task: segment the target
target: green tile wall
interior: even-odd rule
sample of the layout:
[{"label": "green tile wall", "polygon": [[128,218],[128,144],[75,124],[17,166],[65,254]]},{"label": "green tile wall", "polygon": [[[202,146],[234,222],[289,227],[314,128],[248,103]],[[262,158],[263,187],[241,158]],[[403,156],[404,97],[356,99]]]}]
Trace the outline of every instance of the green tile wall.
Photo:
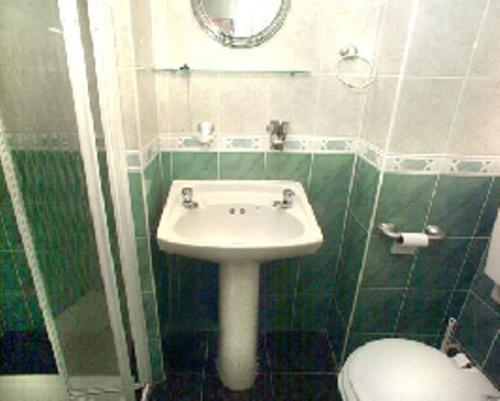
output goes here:
[{"label": "green tile wall", "polygon": [[220,179],[236,179],[240,180],[247,179],[264,179],[265,165],[265,158],[263,153],[244,153],[233,152],[229,153],[220,153]]},{"label": "green tile wall", "polygon": [[495,302],[490,296],[493,285],[493,281],[483,274],[486,260],[486,252],[484,252],[479,269],[473,281],[472,287],[468,293],[464,306],[461,312],[457,334],[457,338],[477,364],[481,366],[485,372],[496,385],[500,387],[500,341],[499,337],[500,327],[500,305]]},{"label": "green tile wall", "polygon": [[160,254],[153,240],[162,206],[164,202],[164,194],[162,185],[164,172],[160,155],[148,164],[144,171],[129,172],[128,177],[136,241],[136,249],[139,265],[142,298],[145,311],[147,336],[153,377],[154,381],[161,381],[165,376],[162,358],[161,337],[160,333],[161,321],[159,312],[165,303],[165,299],[161,296],[169,285],[165,275],[161,275],[160,271],[164,256]]},{"label": "green tile wall", "polygon": [[[141,172],[130,172],[129,176],[136,228],[138,248],[141,259],[141,281],[152,275],[146,267],[152,258],[158,310],[162,336],[173,330],[218,330],[217,307],[217,265],[172,255],[167,255],[151,246],[151,257],[147,256],[146,237],[141,234],[148,228],[144,222],[149,215],[149,240],[154,244],[154,229],[158,222],[172,179],[287,179],[300,181],[307,191],[325,235],[325,245],[315,256],[273,262],[262,266],[261,275],[260,325],[262,330],[325,329],[330,319],[334,296],[335,277],[354,158],[354,155],[325,155],[249,152],[214,153],[210,152],[164,152],[148,164],[141,179]],[[144,197],[141,180],[145,179],[147,206],[147,213],[140,212],[135,204]],[[158,189],[157,180],[162,183]]]},{"label": "green tile wall", "polygon": [[[373,339],[385,337],[402,337],[416,339],[432,345],[438,345],[448,318],[459,315],[487,244],[500,194],[498,181],[489,177],[417,175],[387,172],[383,175],[379,193],[376,197],[379,174],[377,168],[362,160],[358,160],[349,209],[350,216],[345,233],[341,262],[337,279],[336,300],[343,327],[352,315],[352,324],[349,328],[348,338],[343,337],[345,330],[337,330],[338,341],[346,345],[346,356],[358,346]],[[391,255],[390,250],[391,242],[377,234],[376,226],[383,222],[390,222],[403,231],[422,231],[427,224],[438,224],[448,233],[448,238],[412,255]],[[360,257],[366,250],[367,256],[364,265]],[[370,240],[364,242],[361,233],[365,229],[365,237]],[[353,306],[353,296],[357,294],[356,304]],[[373,228],[368,224],[373,216]],[[490,331],[490,338],[496,331]],[[493,347],[491,337],[488,343]]]},{"label": "green tile wall", "polygon": [[[0,341],[6,332],[40,333],[45,333],[45,326],[28,265],[15,219],[13,208],[4,178],[3,171],[0,166]],[[35,373],[38,367],[30,365],[31,371],[23,371],[24,374]],[[3,361],[7,363],[14,361]]]},{"label": "green tile wall", "polygon": [[[81,292],[82,287],[89,285],[88,278],[83,271],[87,266],[87,259],[83,252],[76,252],[74,248],[68,252],[74,252],[77,258],[70,267],[75,267],[81,262],[79,271],[69,277],[64,270],[65,266],[53,256],[56,252],[65,252],[67,244],[71,244],[84,238],[82,221],[75,216],[78,212],[71,203],[72,196],[78,196],[79,181],[80,177],[74,163],[68,163],[62,171],[57,168],[68,159],[63,160],[59,155],[48,154],[40,158],[32,152],[15,152],[14,157],[19,173],[21,188],[29,217],[40,212],[40,217],[32,227],[36,245],[43,246],[39,265],[49,271],[62,274],[58,278],[64,278],[68,287],[64,288],[58,279],[49,281],[54,309],[59,311],[72,302]],[[3,330],[26,331],[44,330],[44,323],[38,303],[11,203],[2,172],[0,172],[0,303]],[[63,219],[57,221],[58,208],[47,205],[49,198],[58,202],[59,210],[67,211]],[[68,178],[68,193],[63,192],[56,181]],[[75,235],[66,235],[67,227],[77,227]],[[69,156],[70,161],[76,160],[73,156]],[[84,213],[82,220],[88,218]]]},{"label": "green tile wall", "polygon": [[[353,155],[244,152],[217,153],[213,152],[163,152],[147,166],[143,173],[129,173],[133,203],[138,199],[147,212],[134,211],[141,264],[141,280],[150,280],[144,288],[147,293],[152,285],[156,295],[156,310],[147,314],[158,313],[160,332],[152,341],[157,342],[171,331],[217,330],[217,265],[166,254],[156,248],[154,234],[172,179],[292,179],[303,183],[325,237],[324,245],[317,254],[301,258],[277,261],[263,265],[261,271],[260,330],[321,330],[326,328],[338,357],[346,345],[346,355],[358,346],[369,340],[386,337],[406,337],[436,346],[449,316],[458,316],[467,296],[488,240],[500,188],[498,181],[488,177],[470,177],[385,173],[381,178],[379,170],[361,158]],[[379,236],[370,224],[373,217],[375,225],[386,220],[406,231],[420,231],[428,224],[439,224],[448,232],[449,238],[411,256],[390,254],[390,241]],[[142,179],[148,191],[144,198]],[[147,309],[154,309],[152,298]],[[379,177],[382,185],[378,191]],[[486,360],[488,367],[494,363]]]},{"label": "green tile wall", "polygon": [[[91,290],[102,290],[96,244],[87,197],[82,161],[79,152],[63,150],[41,151],[13,150],[12,154],[41,271],[52,311],[57,316]],[[1,324],[2,330],[29,331],[44,331],[45,327],[15,220],[12,206],[6,189],[3,174],[0,178],[0,295]],[[125,300],[121,278],[118,252],[105,155],[101,152],[99,156],[99,165],[102,175],[103,190],[106,203],[108,222],[111,234],[113,256],[118,272],[117,276],[121,297],[121,301]],[[122,312],[127,323],[127,308],[123,301]]]},{"label": "green tile wall", "polygon": [[80,153],[72,151],[26,151],[14,150],[12,154],[24,203],[43,277],[49,278],[45,283],[50,304],[56,316],[74,303],[90,290],[102,288],[96,245],[89,206],[87,200],[83,166]]}]

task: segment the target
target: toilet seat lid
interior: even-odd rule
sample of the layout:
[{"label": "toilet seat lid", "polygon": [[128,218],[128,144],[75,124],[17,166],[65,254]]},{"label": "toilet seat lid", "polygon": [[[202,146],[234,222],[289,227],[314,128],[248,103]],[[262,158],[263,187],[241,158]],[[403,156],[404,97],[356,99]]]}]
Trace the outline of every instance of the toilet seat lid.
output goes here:
[{"label": "toilet seat lid", "polygon": [[415,341],[400,339],[384,339],[368,343],[354,351],[348,358],[343,370],[347,380],[358,401],[484,401],[487,395],[494,395],[498,393],[492,384],[476,369],[461,369],[451,358],[434,348]]}]

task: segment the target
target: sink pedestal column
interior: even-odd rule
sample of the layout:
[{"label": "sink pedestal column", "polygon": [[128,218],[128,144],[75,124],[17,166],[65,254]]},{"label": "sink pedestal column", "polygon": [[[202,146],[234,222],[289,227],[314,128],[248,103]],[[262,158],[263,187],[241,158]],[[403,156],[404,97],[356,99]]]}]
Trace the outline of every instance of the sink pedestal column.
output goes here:
[{"label": "sink pedestal column", "polygon": [[219,309],[220,331],[217,366],[220,379],[225,386],[232,390],[240,391],[248,389],[252,386],[256,376],[257,370],[256,352],[257,347],[259,287],[259,264],[254,262],[228,262],[220,264],[219,270],[220,284],[219,293]]}]

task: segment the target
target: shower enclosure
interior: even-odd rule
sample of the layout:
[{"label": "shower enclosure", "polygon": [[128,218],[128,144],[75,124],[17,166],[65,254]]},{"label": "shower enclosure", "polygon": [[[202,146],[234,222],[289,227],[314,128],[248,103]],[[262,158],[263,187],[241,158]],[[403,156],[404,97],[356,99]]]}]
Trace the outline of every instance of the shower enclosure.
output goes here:
[{"label": "shower enclosure", "polygon": [[149,356],[145,342],[145,327],[137,284],[137,258],[127,246],[128,234],[123,228],[123,205],[115,202],[123,187],[119,172],[119,157],[106,150],[117,137],[102,127],[107,125],[101,111],[96,72],[97,52],[91,40],[97,29],[91,26],[88,13],[95,12],[96,20],[107,15],[104,2],[68,0],[1,0],[0,5],[0,336],[0,398],[4,401],[28,399],[33,400],[80,399],[85,400],[134,399],[134,390],[150,380]]}]

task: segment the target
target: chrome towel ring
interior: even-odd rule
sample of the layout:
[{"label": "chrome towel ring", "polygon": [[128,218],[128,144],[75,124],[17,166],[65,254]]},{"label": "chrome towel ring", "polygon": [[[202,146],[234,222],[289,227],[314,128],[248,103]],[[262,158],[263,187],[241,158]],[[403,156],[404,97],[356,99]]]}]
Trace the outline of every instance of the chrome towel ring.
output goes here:
[{"label": "chrome towel ring", "polygon": [[[356,91],[362,91],[370,86],[374,81],[376,77],[376,69],[374,65],[370,60],[363,56],[359,55],[358,48],[354,45],[349,45],[348,47],[342,48],[339,52],[340,58],[337,63],[336,68],[336,78],[343,84],[350,89]],[[368,66],[369,70],[369,75],[365,81],[360,83],[350,82],[349,80],[349,76],[343,77],[340,72],[340,68],[339,68],[342,63],[356,60],[360,60]]]}]

